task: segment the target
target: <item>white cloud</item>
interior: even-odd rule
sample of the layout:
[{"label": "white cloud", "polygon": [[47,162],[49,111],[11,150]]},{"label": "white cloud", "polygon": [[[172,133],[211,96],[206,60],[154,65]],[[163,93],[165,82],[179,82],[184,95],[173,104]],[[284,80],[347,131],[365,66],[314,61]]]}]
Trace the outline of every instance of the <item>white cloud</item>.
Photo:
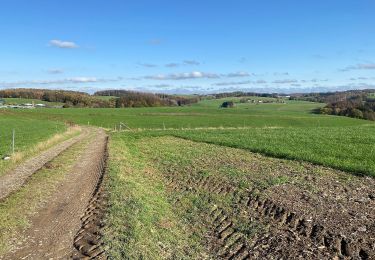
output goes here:
[{"label": "white cloud", "polygon": [[244,85],[248,85],[252,84],[254,85],[261,84],[265,84],[268,82],[264,80],[260,80],[252,81],[248,80],[246,81],[241,81],[225,82],[221,82],[212,84],[212,86],[233,86]]},{"label": "white cloud", "polygon": [[30,85],[53,85],[74,84],[95,83],[99,83],[116,82],[120,81],[124,78],[120,77],[114,78],[106,78],[86,77],[75,77],[71,78],[52,80],[28,80],[12,82],[0,82],[0,86],[1,85],[5,87],[20,87]]},{"label": "white cloud", "polygon": [[225,75],[222,76],[231,77],[247,77],[251,76],[248,72],[240,71],[239,72],[229,73]]},{"label": "white cloud", "polygon": [[149,63],[139,63],[137,64],[143,67],[150,68],[158,67],[157,66],[157,65]]},{"label": "white cloud", "polygon": [[64,73],[64,70],[62,69],[50,69],[46,71],[50,74],[60,74]]},{"label": "white cloud", "polygon": [[217,78],[221,77],[217,74],[213,73],[208,73],[196,71],[192,72],[184,73],[162,74],[150,76],[143,77],[146,79],[161,80],[181,80],[194,79],[213,78]]},{"label": "white cloud", "polygon": [[178,67],[181,65],[177,63],[169,63],[164,65],[166,66],[164,67],[173,68]]},{"label": "white cloud", "polygon": [[72,49],[79,48],[79,47],[76,43],[68,41],[55,40],[51,40],[49,43],[50,46],[59,48],[68,49]]},{"label": "white cloud", "polygon": [[339,70],[345,72],[347,72],[345,71],[356,70],[375,70],[375,63],[363,63],[361,64],[357,64],[353,66],[347,66],[346,68],[342,69]]},{"label": "white cloud", "polygon": [[159,45],[163,42],[162,41],[161,39],[152,39],[147,42],[151,45]]},{"label": "white cloud", "polygon": [[253,83],[252,81],[240,81],[238,82],[221,82],[212,84],[212,86],[224,86],[239,85],[245,85]]},{"label": "white cloud", "polygon": [[193,60],[184,60],[183,63],[187,65],[200,65],[201,63],[199,61]]},{"label": "white cloud", "polygon": [[281,80],[276,80],[271,83],[278,84],[288,84],[297,83],[298,81],[294,79],[285,79]]}]

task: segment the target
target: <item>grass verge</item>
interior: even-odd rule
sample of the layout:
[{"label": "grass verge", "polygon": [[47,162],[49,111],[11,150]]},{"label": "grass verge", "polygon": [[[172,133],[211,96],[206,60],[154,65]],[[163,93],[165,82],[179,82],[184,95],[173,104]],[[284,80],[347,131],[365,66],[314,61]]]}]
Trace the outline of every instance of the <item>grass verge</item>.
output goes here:
[{"label": "grass verge", "polygon": [[65,132],[56,134],[50,138],[42,142],[37,143],[36,145],[24,151],[18,152],[11,156],[11,159],[6,161],[1,159],[0,163],[0,176],[4,174],[8,171],[15,167],[23,161],[36,155],[43,151],[48,149],[55,145],[71,138],[81,133],[82,128],[78,126],[74,126],[68,128]]}]

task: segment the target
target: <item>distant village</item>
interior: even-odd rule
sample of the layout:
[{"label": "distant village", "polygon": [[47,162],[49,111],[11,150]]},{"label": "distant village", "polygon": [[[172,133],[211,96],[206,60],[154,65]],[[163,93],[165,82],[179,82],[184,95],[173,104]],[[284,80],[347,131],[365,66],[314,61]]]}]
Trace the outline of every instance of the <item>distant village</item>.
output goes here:
[{"label": "distant village", "polygon": [[7,104],[7,101],[3,99],[0,99],[0,109],[2,108],[19,109],[26,109],[43,108],[60,108],[63,106],[48,106],[45,104],[41,103],[37,103],[33,102],[32,103],[14,104]]}]

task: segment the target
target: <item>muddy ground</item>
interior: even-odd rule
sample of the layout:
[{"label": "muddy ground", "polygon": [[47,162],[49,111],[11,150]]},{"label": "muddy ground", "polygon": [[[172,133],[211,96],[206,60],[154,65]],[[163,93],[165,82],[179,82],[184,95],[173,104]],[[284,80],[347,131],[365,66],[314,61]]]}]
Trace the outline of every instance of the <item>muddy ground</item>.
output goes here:
[{"label": "muddy ground", "polygon": [[9,252],[0,258],[3,259],[56,259],[94,257],[99,257],[103,252],[101,245],[101,235],[100,231],[102,224],[102,204],[105,199],[102,195],[102,191],[101,184],[105,168],[106,156],[107,136],[103,130],[88,128],[83,136],[78,138],[77,142],[86,140],[87,144],[84,149],[67,175],[59,185],[54,194],[47,199],[41,208],[35,212],[29,221],[31,226],[17,235]]},{"label": "muddy ground", "polygon": [[[150,166],[157,167],[163,173],[170,195],[175,197],[174,202],[177,209],[182,201],[189,199],[193,194],[204,199],[207,207],[196,221],[210,230],[205,239],[207,247],[213,259],[375,259],[375,179],[368,177],[363,177],[332,169],[307,163],[270,158],[242,150],[192,142],[175,138],[159,138],[151,141],[147,139],[142,141],[140,147],[151,160]],[[197,227],[197,223],[192,223],[192,227]]]}]

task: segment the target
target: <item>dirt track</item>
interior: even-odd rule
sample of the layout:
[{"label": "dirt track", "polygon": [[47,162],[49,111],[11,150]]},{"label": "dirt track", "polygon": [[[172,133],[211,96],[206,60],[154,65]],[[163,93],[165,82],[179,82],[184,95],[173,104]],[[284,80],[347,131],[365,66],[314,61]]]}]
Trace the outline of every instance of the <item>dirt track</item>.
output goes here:
[{"label": "dirt track", "polygon": [[[31,225],[22,235],[25,239],[21,245],[14,245],[10,253],[4,256],[3,259],[63,259],[75,256],[82,257],[94,251],[98,255],[101,253],[99,245],[100,235],[96,232],[96,241],[82,239],[86,244],[86,248],[73,246],[74,239],[77,240],[77,234],[79,230],[84,235],[87,231],[87,223],[82,224],[92,207],[95,200],[100,194],[101,189],[100,185],[105,165],[106,153],[107,137],[103,130],[95,129],[88,130],[90,140],[73,167],[66,177],[59,185],[56,191],[47,201],[43,206],[30,220]],[[100,221],[90,221],[91,226],[100,225]]]},{"label": "dirt track", "polygon": [[73,138],[67,140],[59,144],[54,146],[46,151],[35,157],[28,160],[17,167],[15,169],[0,177],[0,201],[5,198],[11,193],[19,189],[32,174],[39,170],[47,163],[57,156],[70,147],[74,144],[80,141],[86,137],[88,133],[88,130],[84,130],[80,135]]}]

